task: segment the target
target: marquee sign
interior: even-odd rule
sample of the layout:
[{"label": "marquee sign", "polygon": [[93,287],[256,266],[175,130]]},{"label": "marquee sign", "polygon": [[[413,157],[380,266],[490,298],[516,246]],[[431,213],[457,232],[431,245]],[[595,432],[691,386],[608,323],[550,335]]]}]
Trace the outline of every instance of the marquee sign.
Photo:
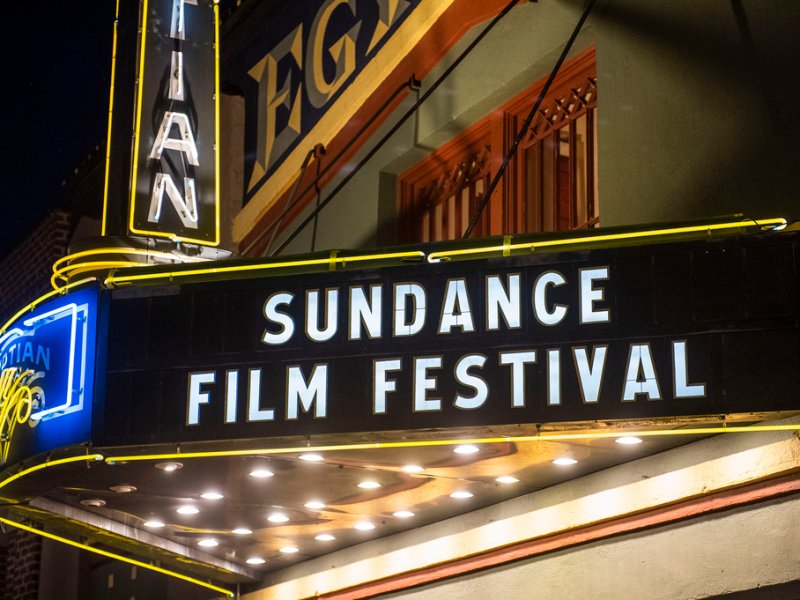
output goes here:
[{"label": "marquee sign", "polygon": [[392,430],[654,418],[797,410],[800,391],[800,355],[796,314],[797,282],[754,277],[765,265],[784,264],[788,273],[798,245],[730,239],[720,242],[703,242],[389,268],[366,271],[191,284],[113,293],[109,339],[108,404],[102,434],[115,443],[170,442]]},{"label": "marquee sign", "polygon": [[218,133],[218,80],[216,64],[217,5],[210,0],[142,0],[142,26],[135,119],[135,139],[128,227],[130,233],[216,246],[219,242],[219,206],[217,145]]},{"label": "marquee sign", "polygon": [[97,322],[97,289],[87,289],[66,295],[40,305],[9,326],[0,339],[0,465],[16,462],[27,456],[90,439],[91,415],[94,387]]},{"label": "marquee sign", "polygon": [[238,58],[235,70],[241,74],[237,83],[244,92],[247,103],[247,122],[255,124],[246,131],[246,191],[248,197],[254,195],[314,127],[334,106],[344,91],[376,56],[380,50],[419,6],[421,0],[308,0],[302,3],[290,2],[276,15],[270,18],[270,23]]}]

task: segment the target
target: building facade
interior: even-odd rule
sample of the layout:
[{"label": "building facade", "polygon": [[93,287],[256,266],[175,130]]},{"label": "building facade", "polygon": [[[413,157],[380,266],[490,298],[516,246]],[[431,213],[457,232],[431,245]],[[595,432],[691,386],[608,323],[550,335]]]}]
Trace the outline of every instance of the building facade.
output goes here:
[{"label": "building facade", "polygon": [[[212,598],[226,593],[251,600],[315,598],[641,598],[800,598],[800,317],[798,136],[795,22],[800,10],[780,3],[598,0],[594,2],[463,0],[334,0],[222,3],[220,29],[199,32],[202,3],[149,1],[120,8],[115,121],[111,124],[101,239],[72,239],[71,256],[58,264],[52,280],[96,328],[72,345],[93,358],[94,379],[73,395],[93,411],[72,437],[43,442],[44,416],[27,452],[11,447],[0,488],[15,505],[3,524],[52,537],[42,547],[39,598]],[[31,305],[25,328],[54,313]],[[97,548],[128,563],[85,558]],[[63,540],[81,540],[82,550],[63,550]],[[46,579],[65,581],[59,597]],[[197,48],[217,50],[216,63]]]}]

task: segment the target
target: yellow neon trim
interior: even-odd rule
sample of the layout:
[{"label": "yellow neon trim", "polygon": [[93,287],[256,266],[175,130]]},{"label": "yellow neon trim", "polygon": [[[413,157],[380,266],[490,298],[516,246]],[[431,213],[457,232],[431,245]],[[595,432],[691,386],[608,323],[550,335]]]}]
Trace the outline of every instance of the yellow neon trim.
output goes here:
[{"label": "yellow neon trim", "polygon": [[144,256],[158,258],[162,258],[176,262],[204,262],[207,260],[199,257],[182,256],[162,251],[138,248],[113,246],[107,247],[100,247],[78,252],[64,256],[56,261],[53,265],[54,271],[64,263],[88,256],[112,254],[127,254]]},{"label": "yellow neon trim", "polygon": [[119,0],[116,1],[114,29],[112,47],[112,60],[110,82],[108,121],[106,145],[105,176],[104,183],[103,204],[103,208],[101,224],[101,236],[106,236],[106,226],[108,203],[109,177],[110,170],[111,148],[111,140],[115,85],[118,30],[119,8]]},{"label": "yellow neon trim", "polygon": [[208,261],[203,258],[175,255],[168,252],[146,249],[114,246],[116,247],[103,247],[90,249],[65,256],[57,260],[53,265],[53,274],[51,278],[51,285],[55,290],[60,288],[58,280],[67,280],[69,276],[73,276],[77,273],[115,268],[146,266],[142,263],[134,261],[90,261],[67,264],[79,259],[91,256],[104,256],[110,254],[135,255],[160,259],[174,263],[200,263]]},{"label": "yellow neon trim", "polygon": [[78,274],[86,272],[92,272],[100,270],[104,270],[123,267],[139,266],[140,263],[129,261],[98,261],[94,262],[86,262],[67,266],[53,274],[50,281],[51,285],[55,291],[62,291],[66,288],[59,286],[57,279],[62,279],[66,281],[68,277],[68,273]]},{"label": "yellow neon trim", "polygon": [[97,281],[97,279],[93,277],[89,277],[65,285],[59,289],[55,289],[44,294],[31,302],[8,319],[0,331],[0,335],[6,332],[7,328],[20,317],[37,306],[44,301],[49,299],[55,296],[60,295],[70,289],[81,286],[87,283]]},{"label": "yellow neon trim", "polygon": [[23,470],[1,481],[0,482],[0,488],[4,487],[16,480],[40,470],[60,465],[83,461],[100,461],[104,459],[104,455],[96,453],[65,458],[54,460],[46,460],[45,462]]},{"label": "yellow neon trim", "polygon": [[460,249],[429,253],[428,262],[435,262],[455,256],[462,256],[497,252],[507,256],[511,251],[528,249],[533,251],[539,248],[584,244],[588,242],[598,242],[649,237],[657,237],[687,233],[696,233],[715,230],[732,229],[743,227],[754,227],[777,226],[786,224],[786,220],[782,218],[774,218],[761,220],[745,219],[732,222],[647,230],[622,233],[539,241],[515,244],[505,243],[498,245],[484,247]]},{"label": "yellow neon trim", "polygon": [[133,145],[134,145],[131,174],[131,195],[129,209],[129,230],[133,233],[134,214],[134,210],[137,187],[136,184],[137,178],[139,146],[144,79],[144,71],[147,28],[148,0],[142,0],[142,17],[139,73],[138,77],[137,88],[136,112]]},{"label": "yellow neon trim", "polygon": [[215,55],[215,80],[214,101],[215,123],[214,127],[215,135],[214,145],[215,195],[215,236],[213,241],[182,236],[172,233],[134,228],[134,213],[136,194],[136,182],[138,166],[139,139],[141,123],[141,111],[143,90],[147,15],[147,0],[142,0],[144,13],[142,28],[139,80],[135,131],[134,136],[134,150],[131,185],[131,199],[129,209],[129,232],[155,237],[169,239],[175,242],[184,242],[216,247],[220,242],[220,209],[219,154],[218,150],[220,125],[219,106],[219,33],[218,2],[214,1]]},{"label": "yellow neon trim", "polygon": [[108,456],[104,460],[109,464],[120,462],[177,459],[216,458],[271,454],[284,454],[354,450],[432,447],[465,444],[513,443],[615,438],[623,436],[652,437],[694,435],[711,435],[733,433],[745,433],[791,431],[800,431],[800,424],[781,425],[727,426],[661,430],[627,431],[583,433],[547,433],[525,436],[511,436],[387,442],[373,442],[369,443],[251,449],[133,455]]},{"label": "yellow neon trim", "polygon": [[186,575],[134,559],[62,537],[51,533],[10,520],[0,517],[0,522],[13,527],[56,541],[103,556],[114,559],[175,578],[224,594],[229,597],[233,598],[235,596],[234,592],[228,589],[220,587]]},{"label": "yellow neon trim", "polygon": [[213,8],[214,12],[214,61],[215,69],[214,108],[215,112],[214,117],[215,121],[214,130],[214,174],[215,179],[214,183],[215,205],[215,237],[213,245],[218,246],[221,240],[220,232],[221,228],[220,209],[221,198],[220,187],[220,69],[220,49],[219,26],[219,0],[214,0]]},{"label": "yellow neon trim", "polygon": [[219,274],[252,271],[263,271],[278,268],[338,264],[345,264],[349,262],[360,262],[376,260],[412,258],[424,258],[425,254],[421,251],[401,252],[345,257],[328,257],[316,259],[308,259],[248,265],[238,265],[213,267],[176,271],[119,276],[111,274],[105,279],[104,284],[108,286],[136,281],[160,279],[173,279],[191,276],[209,274]]}]

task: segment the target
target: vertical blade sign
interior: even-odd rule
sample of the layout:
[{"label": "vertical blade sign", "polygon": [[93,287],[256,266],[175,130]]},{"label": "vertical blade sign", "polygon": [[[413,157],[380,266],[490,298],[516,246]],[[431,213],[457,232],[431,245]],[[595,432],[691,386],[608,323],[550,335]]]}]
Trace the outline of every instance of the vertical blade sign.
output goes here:
[{"label": "vertical blade sign", "polygon": [[183,242],[214,246],[219,244],[219,210],[217,145],[218,129],[218,6],[208,0],[142,0],[142,31],[140,39],[139,73],[137,95],[135,142],[133,161],[129,229],[131,234],[165,238]]}]

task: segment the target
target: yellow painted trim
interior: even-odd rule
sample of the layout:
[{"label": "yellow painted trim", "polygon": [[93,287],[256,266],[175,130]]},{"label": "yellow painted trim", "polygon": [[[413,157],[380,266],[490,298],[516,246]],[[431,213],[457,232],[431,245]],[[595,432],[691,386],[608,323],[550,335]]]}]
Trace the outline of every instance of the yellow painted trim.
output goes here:
[{"label": "yellow painted trim", "polygon": [[26,313],[45,301],[51,298],[62,294],[71,289],[82,286],[88,283],[98,281],[93,277],[89,277],[67,284],[60,288],[46,293],[34,300],[11,316],[6,322],[0,330],[0,335],[6,332],[7,328],[19,318]]},{"label": "yellow painted trim", "polygon": [[306,259],[257,264],[222,266],[154,273],[148,273],[133,275],[117,275],[112,273],[105,279],[104,284],[111,287],[121,284],[141,281],[165,279],[172,280],[184,277],[212,274],[220,274],[242,272],[257,272],[280,268],[338,264],[379,260],[413,258],[424,258],[425,254],[421,251],[402,252],[340,257],[329,257],[314,259]]},{"label": "yellow painted trim", "polygon": [[171,570],[111,552],[92,546],[78,542],[32,527],[1,517],[0,523],[8,525],[67,545],[130,564],[178,579],[224,594],[228,597],[236,597],[233,591],[206,582]]},{"label": "yellow painted trim", "polygon": [[131,169],[131,194],[129,206],[129,230],[133,233],[135,199],[136,199],[137,188],[136,184],[138,171],[138,162],[142,107],[144,80],[145,57],[147,30],[148,0],[142,0],[142,14],[141,20],[139,70],[137,85],[137,93],[135,122],[133,142],[133,155]]},{"label": "yellow painted trim", "polygon": [[105,236],[107,228],[106,224],[108,211],[108,203],[109,181],[111,153],[111,141],[114,98],[116,71],[117,45],[118,39],[119,0],[116,0],[114,29],[112,47],[112,61],[111,68],[107,133],[106,144],[105,173],[103,199],[103,208],[101,224],[101,236]]},{"label": "yellow painted trim", "polygon": [[0,482],[0,489],[15,481],[34,472],[44,469],[60,465],[83,461],[99,461],[104,460],[104,455],[96,453],[77,456],[54,460],[46,460],[45,462],[23,470],[1,481]]},{"label": "yellow painted trim", "polygon": [[515,244],[505,243],[497,245],[433,252],[428,255],[427,260],[432,263],[450,259],[454,257],[484,254],[500,254],[506,256],[516,250],[528,250],[532,252],[538,249],[582,244],[654,237],[662,237],[690,233],[698,233],[742,228],[747,227],[779,227],[786,224],[786,220],[782,218],[772,218],[763,220],[743,219],[730,222],[647,230],[601,235],[595,235],[529,242]]},{"label": "yellow painted trim", "polygon": [[142,0],[143,9],[141,41],[140,65],[137,94],[137,102],[134,138],[134,150],[131,183],[131,197],[129,207],[129,223],[128,227],[130,232],[147,236],[166,239],[176,242],[196,244],[215,247],[219,245],[220,239],[220,216],[219,171],[219,155],[217,147],[219,142],[219,32],[218,3],[214,1],[215,53],[215,90],[214,94],[215,128],[214,153],[215,168],[215,236],[213,241],[188,237],[161,231],[153,231],[145,229],[137,229],[134,224],[134,212],[136,199],[139,143],[141,124],[141,112],[144,81],[145,52],[147,32],[147,6],[148,0]]},{"label": "yellow painted trim", "polygon": [[154,454],[107,456],[104,460],[109,464],[137,461],[232,457],[270,454],[275,455],[301,453],[406,448],[434,447],[464,444],[482,444],[562,441],[618,438],[624,436],[648,437],[689,436],[786,431],[800,431],[800,424],[777,425],[729,426],[724,425],[717,427],[701,427],[680,429],[578,433],[543,433],[538,435],[489,437],[387,442],[268,448],[195,452],[179,452]]},{"label": "yellow painted trim", "polygon": [[386,42],[379,52],[365,65],[355,79],[291,152],[282,160],[281,164],[233,220],[233,237],[235,242],[241,242],[254,223],[264,216],[285,190],[289,187],[300,172],[303,159],[317,142],[327,146],[354,115],[357,110],[400,63],[410,50],[414,48],[435,23],[450,7],[455,0],[439,0],[435,2],[421,2]]}]

